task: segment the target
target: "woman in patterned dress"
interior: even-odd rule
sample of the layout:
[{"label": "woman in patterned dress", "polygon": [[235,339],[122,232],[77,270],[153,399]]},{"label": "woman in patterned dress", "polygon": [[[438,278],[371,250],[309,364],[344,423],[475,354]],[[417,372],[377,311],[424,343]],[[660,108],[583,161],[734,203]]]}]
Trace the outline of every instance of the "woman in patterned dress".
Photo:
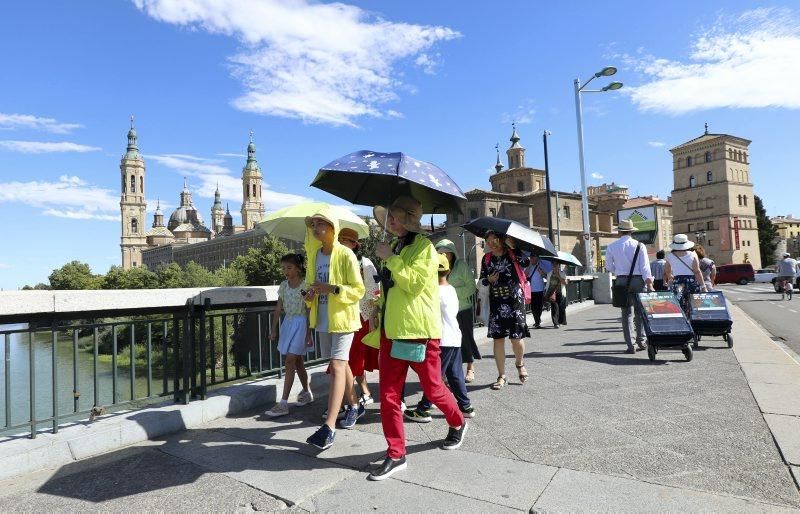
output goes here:
[{"label": "woman in patterned dress", "polygon": [[[527,325],[524,295],[517,268],[524,269],[529,265],[529,259],[516,250],[512,250],[505,242],[505,236],[490,232],[485,235],[486,247],[491,251],[484,256],[481,267],[480,279],[483,284],[489,286],[489,312],[488,337],[494,339],[494,354],[499,377],[490,387],[497,391],[506,385],[505,368],[505,338],[510,339],[515,357],[515,362],[520,380],[523,384],[528,376],[523,360],[525,348],[523,338],[530,336]],[[523,271],[521,279],[525,280]]]}]

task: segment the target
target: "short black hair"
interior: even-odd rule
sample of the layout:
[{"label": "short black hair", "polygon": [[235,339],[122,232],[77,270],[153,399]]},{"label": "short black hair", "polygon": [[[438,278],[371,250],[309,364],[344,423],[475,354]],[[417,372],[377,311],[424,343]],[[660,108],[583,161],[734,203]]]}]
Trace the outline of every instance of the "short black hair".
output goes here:
[{"label": "short black hair", "polygon": [[657,250],[656,257],[658,259],[664,259],[665,257],[665,251],[663,250],[659,250],[658,252]]},{"label": "short black hair", "polygon": [[440,279],[446,277],[450,274],[450,270],[439,270],[438,272],[438,276]]},{"label": "short black hair", "polygon": [[280,262],[282,263],[286,262],[294,265],[300,270],[301,274],[305,272],[305,259],[303,255],[298,253],[289,253],[280,258]]}]

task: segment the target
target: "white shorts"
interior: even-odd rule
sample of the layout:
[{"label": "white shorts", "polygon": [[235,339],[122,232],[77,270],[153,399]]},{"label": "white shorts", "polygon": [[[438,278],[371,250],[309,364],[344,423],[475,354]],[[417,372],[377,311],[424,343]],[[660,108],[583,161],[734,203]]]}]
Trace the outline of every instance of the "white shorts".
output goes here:
[{"label": "white shorts", "polygon": [[317,337],[319,342],[322,358],[328,358],[338,360],[349,361],[350,348],[353,342],[354,333],[341,333],[317,332]]}]

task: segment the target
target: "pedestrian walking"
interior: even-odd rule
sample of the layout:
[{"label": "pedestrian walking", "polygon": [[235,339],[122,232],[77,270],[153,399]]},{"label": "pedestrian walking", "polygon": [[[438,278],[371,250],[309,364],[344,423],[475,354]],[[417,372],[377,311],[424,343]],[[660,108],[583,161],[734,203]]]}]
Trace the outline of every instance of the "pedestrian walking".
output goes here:
[{"label": "pedestrian walking", "polygon": [[666,263],[664,250],[658,250],[656,254],[656,259],[650,265],[651,272],[653,279],[653,287],[655,291],[666,291],[667,289],[664,283],[664,268]]},{"label": "pedestrian walking", "polygon": [[531,309],[534,321],[533,329],[541,329],[541,317],[543,310],[547,278],[553,268],[553,264],[546,260],[540,259],[535,255],[530,255],[530,265],[527,273],[531,287]]},{"label": "pedestrian walking", "polygon": [[395,237],[391,244],[381,243],[376,247],[376,255],[383,260],[385,273],[382,277],[383,302],[382,333],[380,352],[380,394],[382,427],[388,446],[387,455],[381,466],[369,475],[369,480],[383,480],[407,467],[401,395],[409,367],[417,373],[425,396],[443,413],[449,426],[448,433],[441,447],[447,450],[460,448],[468,426],[452,394],[441,381],[440,340],[442,333],[442,323],[439,303],[438,262],[437,252],[429,239],[423,235],[420,220],[423,213],[421,204],[413,198],[401,195],[388,207],[375,206],[373,213],[376,220]]},{"label": "pedestrian walking", "polygon": [[694,250],[699,260],[699,265],[705,286],[707,291],[712,291],[717,272],[715,262],[707,256],[704,247],[700,245],[695,245]]},{"label": "pedestrian walking", "polygon": [[614,287],[622,296],[614,299],[614,305],[621,305],[621,319],[624,339],[627,346],[627,353],[633,354],[637,350],[634,346],[634,336],[632,332],[632,324],[635,331],[635,342],[638,349],[643,350],[647,349],[642,328],[641,314],[636,306],[635,295],[646,290],[653,290],[653,280],[649,264],[649,260],[644,245],[631,237],[632,232],[637,231],[630,219],[623,219],[619,221],[618,231],[621,237],[609,245],[606,250],[606,270],[610,272],[616,276]]},{"label": "pedestrian walking", "polygon": [[529,259],[517,251],[512,250],[505,243],[505,236],[490,231],[485,234],[486,247],[491,251],[484,256],[481,267],[480,280],[490,288],[488,336],[494,340],[494,355],[499,378],[490,386],[494,391],[504,387],[507,382],[505,374],[505,338],[510,339],[520,382],[524,384],[529,376],[524,365],[524,338],[530,335],[527,325],[523,286],[526,279],[523,269],[529,265]]},{"label": "pedestrian walking", "polygon": [[323,209],[306,219],[307,233],[305,248],[308,261],[305,284],[306,290],[304,298],[310,308],[309,321],[311,327],[316,329],[322,357],[330,359],[329,367],[331,372],[327,416],[324,424],[307,439],[308,443],[324,451],[334,443],[337,415],[343,402],[347,403],[346,413],[339,426],[346,429],[352,428],[364,413],[364,406],[359,404],[353,390],[353,376],[348,364],[349,354],[355,332],[361,328],[359,316],[359,303],[365,292],[364,286],[357,260],[352,251],[337,241],[338,219]]},{"label": "pedestrian walking", "polygon": [[[463,369],[461,349],[463,342],[462,335],[457,319],[459,300],[455,288],[447,282],[450,271],[450,264],[448,259],[444,254],[439,254],[439,264],[438,268],[439,284],[440,307],[442,320],[442,336],[440,345],[441,373],[446,380],[465,418],[472,418],[475,414],[475,410],[470,401],[466,387]],[[432,404],[424,395],[415,409],[404,410],[404,417],[409,420],[422,423],[426,423],[432,421],[431,412]]]},{"label": "pedestrian walking", "polygon": [[566,313],[567,300],[566,295],[566,278],[561,265],[554,263],[547,279],[547,288],[545,294],[547,300],[550,304],[551,319],[555,329],[567,324]]},{"label": "pedestrian walking", "polygon": [[671,252],[667,254],[664,275],[665,282],[670,288],[677,298],[684,310],[688,310],[689,295],[701,292],[706,292],[706,287],[700,267],[698,256],[695,252],[690,251],[696,244],[689,240],[686,234],[676,234],[670,246]]},{"label": "pedestrian walking", "polygon": [[278,324],[280,320],[280,328],[278,342],[278,350],[284,359],[285,373],[283,391],[280,401],[264,414],[270,417],[279,417],[289,414],[288,401],[296,374],[303,389],[298,395],[296,405],[302,406],[312,403],[314,399],[309,387],[308,375],[304,365],[304,355],[313,348],[308,318],[308,311],[301,293],[304,272],[303,255],[291,253],[281,257],[281,267],[285,280],[280,285],[278,291],[278,300],[273,314],[269,339],[274,342],[278,333]]},{"label": "pedestrian walking", "polygon": [[337,236],[340,243],[354,252],[359,264],[365,288],[365,294],[359,302],[361,328],[355,333],[349,356],[349,366],[356,382],[360,389],[359,402],[365,406],[374,402],[366,377],[365,371],[376,371],[379,367],[378,349],[363,344],[363,339],[374,327],[374,320],[376,316],[376,303],[380,293],[377,280],[378,274],[375,265],[361,253],[362,247],[355,230],[347,228],[342,228]]},{"label": "pedestrian walking", "polygon": [[438,252],[446,256],[449,264],[450,272],[446,281],[454,288],[458,299],[458,308],[457,319],[461,337],[460,347],[463,363],[466,363],[465,381],[470,384],[474,379],[474,360],[481,358],[474,336],[474,314],[473,297],[477,289],[475,279],[466,261],[457,257],[455,244],[451,240],[443,239],[438,242],[435,247]]}]

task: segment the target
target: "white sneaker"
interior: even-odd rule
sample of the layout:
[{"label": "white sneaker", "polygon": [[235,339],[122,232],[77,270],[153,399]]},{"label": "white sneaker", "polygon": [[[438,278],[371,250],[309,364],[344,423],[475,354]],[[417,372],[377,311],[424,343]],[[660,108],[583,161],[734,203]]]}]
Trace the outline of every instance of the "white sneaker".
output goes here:
[{"label": "white sneaker", "polygon": [[407,407],[404,401],[401,401],[401,412],[405,412],[407,409]]},{"label": "white sneaker", "polygon": [[264,413],[270,417],[277,417],[284,416],[289,414],[289,409],[288,404],[283,404],[279,402],[269,410]]},{"label": "white sneaker", "polygon": [[359,400],[361,404],[365,406],[374,403],[374,400],[372,396],[365,393],[361,395],[360,400]]},{"label": "white sneaker", "polygon": [[304,390],[298,394],[296,403],[298,406],[302,406],[310,404],[314,401],[314,396],[310,390]]}]

